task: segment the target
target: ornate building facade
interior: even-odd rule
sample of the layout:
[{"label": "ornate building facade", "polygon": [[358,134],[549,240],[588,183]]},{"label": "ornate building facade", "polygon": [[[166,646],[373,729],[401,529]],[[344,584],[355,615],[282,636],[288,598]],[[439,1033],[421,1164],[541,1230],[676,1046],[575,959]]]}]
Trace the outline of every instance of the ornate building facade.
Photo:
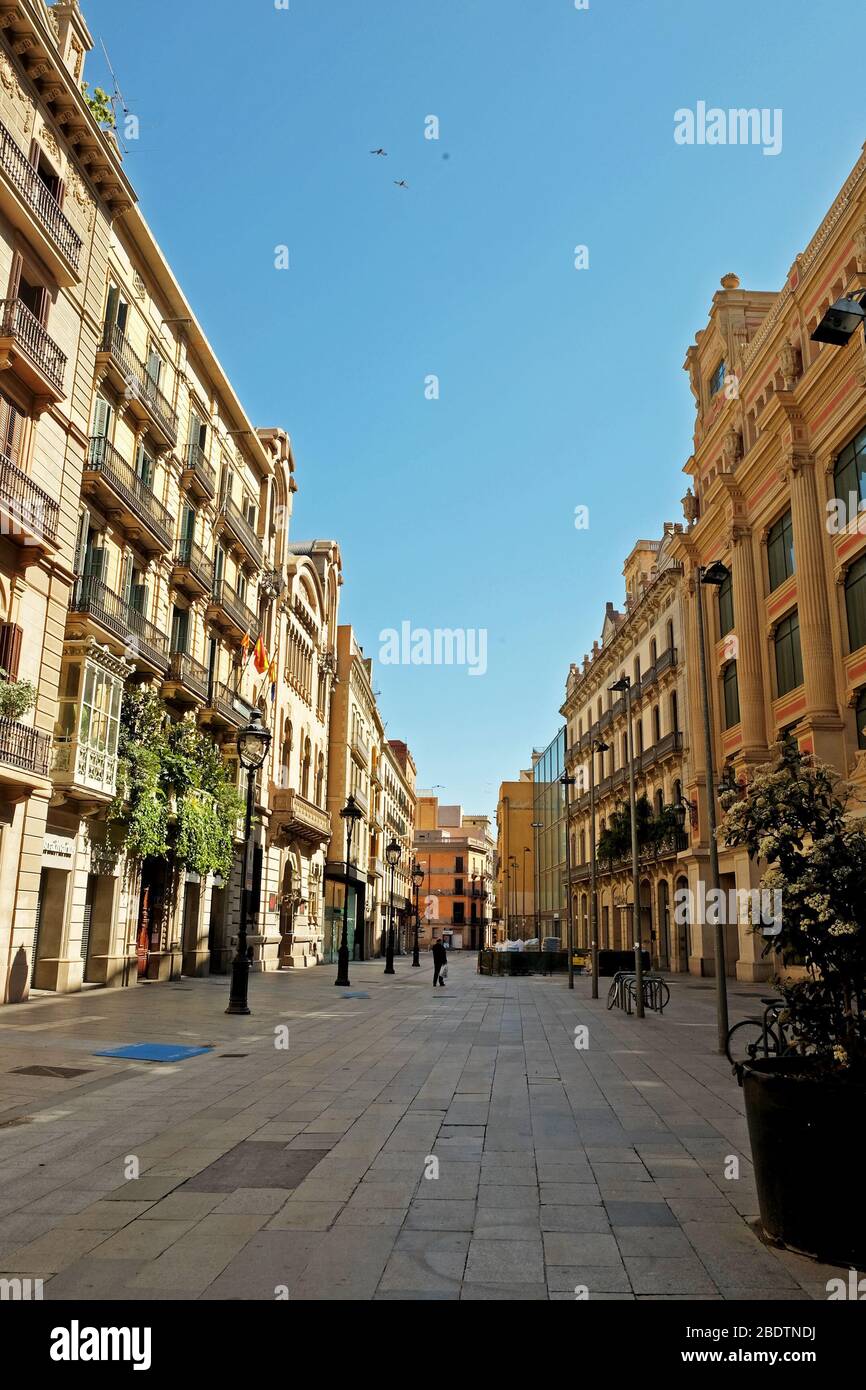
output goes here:
[{"label": "ornate building facade", "polygon": [[562,713],[566,721],[566,769],[576,782],[570,792],[569,827],[572,904],[576,946],[590,945],[590,777],[594,778],[597,856],[597,902],[598,942],[601,949],[628,950],[632,947],[634,911],[631,848],[615,839],[617,817],[628,816],[630,757],[626,695],[609,688],[624,676],[630,681],[636,801],[645,800],[639,809],[640,929],[642,943],[659,969],[688,969],[686,934],[675,929],[674,894],[681,875],[677,855],[686,845],[677,824],[683,799],[684,763],[689,745],[681,713],[686,709],[686,682],[679,585],[681,569],[673,554],[674,528],[668,523],[661,541],[638,540],[624,566],[626,593],[622,612],[608,603],[601,636],[580,665],[571,666]]}]

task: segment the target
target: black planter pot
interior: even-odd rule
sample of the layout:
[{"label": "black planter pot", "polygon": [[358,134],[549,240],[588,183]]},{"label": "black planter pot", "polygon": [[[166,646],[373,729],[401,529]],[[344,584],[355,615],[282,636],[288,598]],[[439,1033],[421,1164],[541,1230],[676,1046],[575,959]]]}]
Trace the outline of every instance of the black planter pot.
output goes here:
[{"label": "black planter pot", "polygon": [[743,1089],[762,1223],[766,1235],[775,1243],[829,1263],[866,1268],[866,1185],[860,1129],[866,1108],[866,1084],[832,1079],[815,1066],[814,1058],[766,1058],[737,1068]]}]

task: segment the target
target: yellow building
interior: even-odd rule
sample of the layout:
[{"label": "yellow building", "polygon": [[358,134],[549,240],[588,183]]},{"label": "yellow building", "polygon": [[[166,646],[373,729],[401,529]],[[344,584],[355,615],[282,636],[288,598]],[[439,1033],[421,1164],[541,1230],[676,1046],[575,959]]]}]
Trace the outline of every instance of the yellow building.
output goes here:
[{"label": "yellow building", "polygon": [[[0,667],[5,672],[0,719],[0,1002],[25,999],[34,974],[47,989],[78,988],[84,975],[80,946],[70,949],[65,926],[71,913],[82,923],[85,909],[83,881],[67,891],[78,864],[79,840],[53,809],[51,738],[57,715],[66,615],[75,575],[79,493],[89,445],[93,375],[98,350],[106,255],[112,221],[126,214],[133,198],[114,142],[96,123],[80,89],[84,58],[93,44],[77,5],[25,0],[0,12],[0,266],[5,290],[0,319]],[[122,653],[96,646],[81,649],[102,692],[110,739],[121,684],[128,669]]]},{"label": "yellow building", "polygon": [[[795,257],[781,291],[771,294],[743,289],[735,275],[726,275],[685,362],[697,411],[693,452],[685,467],[691,482],[684,504],[688,528],[677,535],[675,552],[684,569],[683,599],[689,636],[689,670],[697,668],[696,585],[699,567],[721,559],[732,576],[720,591],[704,585],[716,775],[727,767],[737,779],[746,777],[784,731],[851,781],[862,801],[866,784],[866,530],[861,509],[866,501],[866,346],[860,331],[843,347],[817,344],[811,336],[829,306],[843,294],[866,289],[866,154],[862,154],[807,247]],[[693,891],[707,875],[706,781],[702,739],[693,739],[686,792],[694,807],[688,874]],[[741,979],[763,979],[770,968],[747,922],[732,922],[727,935],[727,970]],[[743,853],[720,850],[722,888],[754,888],[760,870]],[[694,971],[712,973],[712,930],[697,922],[691,927],[690,964]],[[698,729],[701,710],[698,684],[691,681],[689,723]]]},{"label": "yellow building", "polygon": [[[295,464],[286,432],[254,429],[143,217],[121,168],[117,142],[96,123],[80,89],[91,40],[76,3],[26,3],[0,13],[0,254],[6,257],[8,292],[1,335],[0,568],[0,658],[9,676],[1,719],[0,950],[3,999],[23,999],[31,988],[61,991],[227,969],[239,915],[242,821],[235,826],[232,871],[195,873],[178,851],[179,802],[168,805],[168,850],[138,860],[108,839],[108,817],[119,787],[118,748],[125,701],[137,690],[158,696],[161,724],[196,729],[241,791],[235,736],[256,707],[274,733],[269,760],[257,775],[251,935],[255,969],[306,963],[322,954],[324,850],[331,828],[325,805],[331,690],[335,668],[340,558],[334,542],[294,543],[289,538]],[[27,680],[39,687],[35,710],[26,711]]]},{"label": "yellow building", "polygon": [[519,780],[500,784],[496,811],[495,914],[498,937],[503,940],[527,940],[535,937],[540,929],[536,920],[536,835],[533,823],[535,817],[533,772],[521,771]]},{"label": "yellow building", "polygon": [[[624,564],[625,598],[622,611],[607,603],[600,641],[569,673],[562,712],[567,724],[566,769],[575,782],[570,789],[569,834],[573,916],[576,945],[590,946],[590,893],[591,849],[590,778],[594,787],[597,855],[596,899],[599,948],[632,950],[634,910],[629,820],[627,845],[616,845],[609,834],[630,805],[627,696],[610,688],[623,677],[629,679],[639,836],[639,879],[641,941],[658,969],[687,970],[688,964],[686,933],[675,924],[674,896],[683,874],[677,858],[685,846],[675,809],[683,803],[684,763],[689,744],[681,716],[687,705],[680,591],[681,567],[674,558],[675,530],[667,523],[661,541],[638,540]],[[617,853],[603,853],[607,845]]]},{"label": "yellow building", "polygon": [[415,860],[425,874],[419,897],[419,944],[427,949],[437,940],[443,940],[453,949],[479,949],[480,945],[490,942],[491,931],[495,844],[491,836],[489,817],[464,814],[460,805],[444,806],[433,793],[419,792],[417,800],[417,821],[415,837]]}]

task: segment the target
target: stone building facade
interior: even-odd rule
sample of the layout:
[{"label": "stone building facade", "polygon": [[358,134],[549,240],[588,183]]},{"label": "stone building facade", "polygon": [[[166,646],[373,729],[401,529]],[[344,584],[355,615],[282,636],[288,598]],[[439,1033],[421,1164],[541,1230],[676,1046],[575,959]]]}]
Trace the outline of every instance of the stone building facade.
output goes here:
[{"label": "stone building facade", "polygon": [[[590,777],[594,777],[597,845],[619,809],[629,811],[629,752],[626,696],[609,688],[624,675],[630,680],[636,800],[645,796],[647,817],[639,850],[641,940],[658,969],[687,970],[687,938],[674,924],[674,896],[681,874],[677,858],[684,845],[674,809],[683,802],[684,762],[690,749],[683,718],[687,702],[680,591],[681,569],[673,554],[674,528],[668,524],[660,541],[639,540],[624,566],[626,592],[623,611],[608,603],[600,640],[579,666],[571,666],[562,713],[566,721],[566,769],[576,782],[570,790],[569,830],[573,920],[577,947],[590,945]],[[597,902],[598,942],[601,949],[629,950],[633,945],[633,907],[631,850],[616,856],[597,855]],[[608,751],[590,751],[603,742]]]}]

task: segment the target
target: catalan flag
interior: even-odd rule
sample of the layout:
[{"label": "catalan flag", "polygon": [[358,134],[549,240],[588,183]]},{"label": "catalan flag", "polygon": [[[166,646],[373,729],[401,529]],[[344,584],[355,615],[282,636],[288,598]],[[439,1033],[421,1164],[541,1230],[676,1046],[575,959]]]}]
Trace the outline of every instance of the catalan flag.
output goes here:
[{"label": "catalan flag", "polygon": [[241,643],[242,659],[243,664],[246,665],[247,660],[251,643],[249,632],[245,633]]},{"label": "catalan flag", "polygon": [[272,704],[275,700],[277,687],[277,667],[276,660],[272,658],[268,672],[268,678],[270,682],[270,696]]},{"label": "catalan flag", "polygon": [[264,674],[268,668],[269,663],[267,651],[261,635],[259,635],[255,646],[253,659],[256,672],[260,675]]}]

